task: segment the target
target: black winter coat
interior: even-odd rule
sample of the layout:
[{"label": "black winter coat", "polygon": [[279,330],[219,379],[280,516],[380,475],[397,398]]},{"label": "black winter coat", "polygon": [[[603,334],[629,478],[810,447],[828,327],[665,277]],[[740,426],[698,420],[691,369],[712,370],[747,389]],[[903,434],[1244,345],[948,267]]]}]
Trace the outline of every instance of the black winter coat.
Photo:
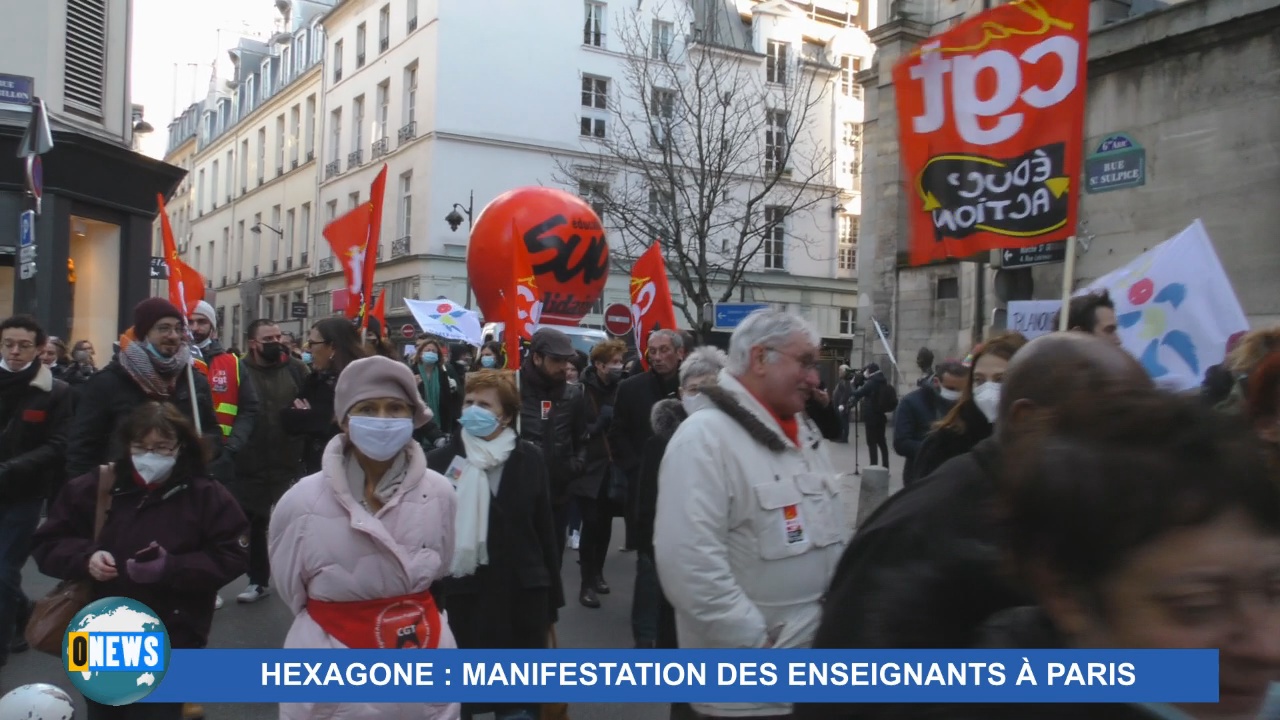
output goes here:
[{"label": "black winter coat", "polygon": [[[826,596],[822,620],[812,646],[821,649],[937,649],[974,647],[982,624],[996,612],[1028,602],[1028,595],[1004,575],[993,506],[995,499],[995,474],[999,472],[1000,450],[991,439],[890,498],[875,511],[858,530],[841,559]],[[933,717],[930,706],[853,704],[840,705],[797,704],[794,711],[797,718],[856,718],[860,720]]]},{"label": "black winter coat", "polygon": [[597,499],[602,496],[602,490],[612,471],[611,448],[607,433],[614,416],[617,385],[606,387],[593,366],[587,369],[582,375],[582,386],[585,399],[585,408],[587,428],[583,471],[573,482],[569,491],[575,496]]},{"label": "black winter coat", "polygon": [[303,467],[304,441],[300,436],[286,432],[280,414],[290,408],[306,384],[309,371],[301,361],[289,357],[285,363],[266,365],[252,357],[246,357],[243,365],[257,392],[260,411],[251,436],[237,458],[236,481],[233,486],[235,495],[247,512],[269,517],[271,508],[296,480],[302,476]]},{"label": "black winter coat", "polygon": [[861,417],[865,423],[886,422],[886,413],[880,410],[880,395],[883,388],[887,385],[888,381],[881,370],[873,374],[859,387],[852,392],[849,399],[850,403],[861,402]]},{"label": "black winter coat", "polygon": [[655,404],[651,413],[651,423],[655,434],[645,443],[636,492],[635,524],[634,537],[637,551],[652,556],[654,552],[653,541],[657,499],[659,470],[669,442],[682,422],[689,416],[680,400],[666,399]]},{"label": "black winter coat", "polygon": [[585,467],[587,423],[585,402],[581,386],[563,383],[549,384],[533,366],[531,360],[526,360],[519,373],[521,401],[520,436],[540,449],[546,464],[552,502],[556,504],[568,502],[571,485],[583,472]]},{"label": "black winter coat", "polygon": [[628,478],[633,488],[638,478],[645,444],[653,435],[650,416],[653,408],[660,400],[675,397],[679,385],[678,376],[665,380],[651,370],[628,378],[619,384],[615,402],[615,415],[607,435],[616,461]]},{"label": "black winter coat", "polygon": [[993,426],[971,401],[960,407],[960,418],[963,422],[964,431],[960,432],[952,428],[942,428],[931,431],[925,438],[918,452],[910,475],[904,475],[904,484],[926,477],[950,460],[971,451],[982,441],[992,436]]},{"label": "black winter coat", "polygon": [[[824,438],[828,440],[838,440],[842,433],[842,425],[836,402],[829,395],[828,402],[824,407],[816,398],[810,398],[806,403],[804,412],[816,425]],[[825,385],[820,384],[819,389],[826,391]]]},{"label": "black winter coat", "polygon": [[[99,474],[96,470],[68,482],[34,536],[32,554],[43,574],[64,580],[88,579],[88,560],[98,549],[111,553],[119,571],[118,577],[108,582],[93,582],[93,598],[120,596],[138,600],[155,611],[162,618],[174,648],[195,649],[206,646],[219,589],[244,573],[248,565],[248,522],[235,500],[221,483],[203,478],[174,478],[149,491],[135,482],[132,472],[117,473],[106,522],[98,541],[92,541]],[[155,541],[169,554],[166,573],[159,583],[146,585],[133,582],[127,574],[126,561]]]},{"label": "black winter coat", "polygon": [[904,471],[904,483],[917,479],[914,470],[917,458],[928,435],[932,432],[934,424],[942,419],[949,410],[952,404],[942,399],[932,387],[921,387],[904,396],[894,416],[893,445],[895,452],[906,459]]},{"label": "black winter coat", "polygon": [[[124,454],[125,449],[119,445],[118,429],[132,412],[150,398],[117,361],[113,361],[82,385],[67,445],[66,478],[79,477]],[[193,372],[201,426],[206,438],[215,440],[212,445],[220,450],[222,437],[214,414],[211,389],[208,381],[201,372]],[[189,381],[184,377],[179,377],[169,402],[194,421]]]},{"label": "black winter coat", "polygon": [[342,432],[335,419],[335,391],[338,373],[319,371],[307,376],[298,398],[309,403],[310,409],[287,408],[281,412],[281,422],[286,432],[303,436],[304,444],[302,456],[304,471],[307,475],[319,472],[324,451],[330,440]]},{"label": "black winter coat", "polygon": [[73,414],[72,391],[66,383],[55,379],[49,368],[40,365],[30,383],[12,388],[0,397],[0,416],[9,418],[0,431],[0,505],[47,498],[62,484],[64,456]]}]

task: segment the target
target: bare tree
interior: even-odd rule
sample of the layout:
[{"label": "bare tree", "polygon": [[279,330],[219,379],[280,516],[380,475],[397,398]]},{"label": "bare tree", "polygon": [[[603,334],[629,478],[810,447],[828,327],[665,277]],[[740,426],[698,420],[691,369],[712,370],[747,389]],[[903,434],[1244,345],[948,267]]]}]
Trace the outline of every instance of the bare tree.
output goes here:
[{"label": "bare tree", "polygon": [[[821,58],[798,57],[793,45],[789,55],[762,57],[751,49],[743,28],[726,28],[705,17],[694,21],[686,3],[676,2],[686,16],[666,28],[696,28],[688,37],[675,36],[649,24],[651,17],[631,12],[616,34],[624,52],[622,76],[603,88],[599,81],[584,76],[583,104],[602,112],[604,123],[583,116],[584,154],[557,158],[556,181],[579,188],[603,216],[617,268],[628,273],[632,262],[655,241],[661,242],[669,273],[683,292],[676,305],[694,327],[700,327],[699,308],[706,303],[730,301],[760,256],[782,251],[774,247],[783,218],[806,214],[837,196],[832,180],[834,151],[814,127],[830,131],[830,87],[838,70]],[[784,239],[791,246],[813,244],[816,240],[791,236]]]}]

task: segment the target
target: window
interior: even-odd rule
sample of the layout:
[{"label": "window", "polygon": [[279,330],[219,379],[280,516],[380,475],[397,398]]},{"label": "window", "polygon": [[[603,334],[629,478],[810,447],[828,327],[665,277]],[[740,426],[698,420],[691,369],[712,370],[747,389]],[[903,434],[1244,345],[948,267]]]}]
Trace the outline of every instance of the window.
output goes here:
[{"label": "window", "polygon": [[306,101],[306,126],[305,131],[306,135],[305,139],[307,156],[308,160],[314,157],[315,141],[316,105],[316,95],[310,95]]},{"label": "window", "polygon": [[274,267],[278,267],[283,243],[282,238],[274,234],[274,230],[281,230],[281,205],[276,205],[272,207],[271,222],[272,236],[268,236],[268,242],[272,245],[273,249],[271,255]]},{"label": "window", "polygon": [[379,15],[379,44],[380,52],[385,52],[389,47],[390,17],[390,5],[384,5],[381,9]]},{"label": "window", "polygon": [[767,60],[766,69],[768,82],[786,85],[787,80],[788,44],[783,42],[775,41],[768,41],[767,46]]},{"label": "window", "polygon": [[285,118],[284,114],[280,114],[276,120],[276,160],[277,174],[282,174],[284,168],[285,152]]},{"label": "window", "polygon": [[263,306],[264,308],[262,317],[265,319],[275,319],[275,297],[265,297],[263,300]]},{"label": "window", "polygon": [[960,296],[959,291],[959,282],[957,277],[942,277],[937,279],[936,290],[936,300],[958,300]]},{"label": "window", "polygon": [[240,176],[241,192],[247,191],[249,171],[249,140],[246,139],[241,142],[240,151]]},{"label": "window", "polygon": [[267,136],[265,127],[258,129],[257,179],[259,185],[263,183],[265,175]]},{"label": "window", "polygon": [[650,114],[650,120],[652,133],[651,140],[654,147],[665,147],[669,137],[670,129],[674,115],[675,93],[669,90],[654,88],[651,93]]},{"label": "window", "polygon": [[307,33],[304,31],[296,35],[294,41],[294,72],[295,76],[301,75],[307,66],[307,61],[308,57],[307,50]]},{"label": "window", "polygon": [[64,105],[67,110],[99,120],[103,118],[104,84],[107,75],[107,0],[68,0],[65,42]]},{"label": "window", "polygon": [[785,270],[785,261],[786,239],[785,226],[786,208],[779,206],[770,206],[765,208],[765,230],[762,250],[764,270]]},{"label": "window", "polygon": [[388,135],[389,109],[389,78],[378,85],[376,94],[377,106],[377,112],[374,141],[385,139]]},{"label": "window", "polygon": [[788,155],[787,138],[787,122],[788,116],[785,111],[771,110],[766,112],[765,163],[765,173],[785,173],[785,164]]},{"label": "window", "polygon": [[584,3],[584,35],[583,44],[596,47],[602,47],[604,36],[604,21],[606,4],[599,2],[593,2],[589,1]]},{"label": "window", "polygon": [[299,152],[301,136],[301,110],[300,106],[296,105],[291,108],[290,115],[290,146],[291,148],[290,159],[293,165],[297,165],[299,161]]},{"label": "window", "polygon": [[337,208],[338,200],[331,200],[326,205],[326,222],[330,223],[336,219],[337,215]]},{"label": "window", "polygon": [[291,260],[294,256],[296,236],[296,210],[291,208],[287,211],[285,227],[285,257]]},{"label": "window", "polygon": [[651,188],[649,191],[648,204],[649,214],[655,217],[659,223],[666,219],[672,211],[672,207],[674,203],[674,196],[672,192],[666,191],[662,191],[656,188]]},{"label": "window", "polygon": [[194,267],[197,272],[201,272],[202,254],[202,247],[196,246],[194,253]]},{"label": "window", "polygon": [[842,143],[845,147],[854,148],[858,147],[861,137],[861,126],[857,123],[847,122],[843,124]]},{"label": "window", "polygon": [[417,29],[418,13],[418,4],[417,0],[407,0],[407,32],[412,32]]},{"label": "window", "polygon": [[367,30],[366,23],[361,23],[357,26],[356,33],[356,68],[358,69],[363,67],[365,63],[366,53],[366,40]]},{"label": "window", "polygon": [[338,82],[342,79],[343,71],[343,40],[334,41],[333,50],[334,82]]},{"label": "window", "polygon": [[609,187],[608,183],[584,180],[579,182],[579,195],[589,203],[603,224],[605,215],[605,210],[609,193]]},{"label": "window", "polygon": [[198,211],[202,216],[205,206],[205,171],[203,168],[198,171],[197,194],[197,205]]},{"label": "window", "polygon": [[847,97],[860,97],[860,87],[855,80],[855,76],[861,69],[861,59],[855,56],[845,55],[840,58],[841,73],[840,78],[840,88],[841,94]]},{"label": "window", "polygon": [[303,243],[302,254],[305,259],[311,240],[311,205],[308,201],[301,206],[301,236]]},{"label": "window", "polygon": [[838,270],[856,270],[856,248],[858,228],[858,217],[845,214],[840,217],[838,253]]},{"label": "window", "polygon": [[412,172],[406,172],[400,176],[399,189],[400,189],[398,213],[397,238],[405,238],[410,236],[411,232],[412,208]]},{"label": "window", "polygon": [[841,308],[839,319],[839,334],[851,336],[855,334],[856,328],[856,324],[857,310],[852,308]]},{"label": "window", "polygon": [[247,116],[256,106],[255,76],[251,76],[246,79],[244,87],[245,97],[245,101],[241,105],[241,117]]},{"label": "window", "polygon": [[337,162],[340,157],[342,114],[341,108],[334,110],[331,114],[330,162]]},{"label": "window", "polygon": [[384,291],[387,298],[386,307],[389,315],[394,308],[404,308],[404,298],[418,299],[420,284],[420,277],[416,276],[401,278],[386,283]]},{"label": "window", "polygon": [[363,142],[364,101],[364,96],[362,95],[355,99],[353,103],[353,121],[352,152],[358,152],[361,150]]},{"label": "window", "polygon": [[211,166],[210,198],[212,207],[216,208],[218,204],[218,194],[220,186],[219,179],[219,160],[213,160]]},{"label": "window", "polygon": [[665,60],[669,58],[674,32],[674,23],[658,20],[654,20],[652,24],[650,54],[652,59]]},{"label": "window", "polygon": [[261,64],[259,75],[261,79],[262,97],[264,101],[271,97],[273,89],[271,70],[271,60],[267,59]]},{"label": "window", "polygon": [[225,193],[228,203],[233,195],[234,161],[234,154],[233,150],[228,150],[225,157],[224,166],[226,173]]},{"label": "window", "polygon": [[[257,278],[262,255],[262,242],[263,232],[253,233],[252,254],[250,258],[250,263],[252,276]],[[262,213],[255,213],[253,219],[253,226],[261,227],[262,219]]]},{"label": "window", "polygon": [[354,209],[360,205],[360,195],[359,191],[349,193],[348,200],[348,210]]},{"label": "window", "polygon": [[[244,267],[246,255],[245,252],[245,221],[242,220],[237,223],[237,235],[235,259],[236,278],[230,282],[238,282],[240,274]],[[228,269],[228,275],[230,275],[230,269]]]},{"label": "window", "polygon": [[404,77],[405,92],[403,114],[404,125],[407,126],[415,122],[416,114],[416,101],[418,70],[418,65],[415,63],[405,68]]},{"label": "window", "polygon": [[[221,279],[220,286],[224,286],[231,267],[229,262],[231,245],[230,241],[224,241],[221,250]],[[241,231],[243,227],[243,221],[240,224]]]},{"label": "window", "polygon": [[606,130],[609,80],[604,78],[583,75],[582,80],[581,102],[583,109],[583,113],[580,119],[580,135],[584,137],[606,138]]},{"label": "window", "polygon": [[241,305],[237,304],[232,307],[231,328],[231,339],[230,344],[237,345],[240,333],[241,311]]}]

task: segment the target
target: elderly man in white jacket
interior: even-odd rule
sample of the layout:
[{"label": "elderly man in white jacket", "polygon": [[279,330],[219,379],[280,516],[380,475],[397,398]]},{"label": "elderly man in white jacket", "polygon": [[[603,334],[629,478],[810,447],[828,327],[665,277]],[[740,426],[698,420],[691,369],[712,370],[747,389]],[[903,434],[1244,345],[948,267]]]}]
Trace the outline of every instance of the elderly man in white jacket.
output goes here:
[{"label": "elderly man in white jacket", "polygon": [[[654,545],[662,588],[675,609],[681,648],[797,648],[809,646],[821,617],[821,600],[850,535],[839,501],[840,475],[833,467],[820,432],[803,414],[803,407],[818,384],[818,334],[802,317],[763,309],[752,314],[736,329],[730,341],[729,362],[713,387],[703,386],[693,414],[678,428],[667,449],[660,469]],[[732,703],[693,705],[698,714],[715,717],[782,717],[792,712],[789,704]]]}]

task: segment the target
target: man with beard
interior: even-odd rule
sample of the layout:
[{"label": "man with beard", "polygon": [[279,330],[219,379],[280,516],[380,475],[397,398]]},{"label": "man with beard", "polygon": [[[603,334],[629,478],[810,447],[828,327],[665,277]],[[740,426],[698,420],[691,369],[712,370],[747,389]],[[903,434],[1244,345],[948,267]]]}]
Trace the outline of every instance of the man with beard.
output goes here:
[{"label": "man with beard", "polygon": [[21,588],[21,572],[30,550],[32,537],[39,523],[42,501],[58,483],[72,412],[71,390],[65,382],[53,378],[52,370],[35,359],[48,340],[44,331],[30,316],[14,316],[0,323],[0,346],[4,350],[0,365],[0,666],[4,666],[11,651],[21,652],[28,649],[22,636],[29,604]]},{"label": "man with beard", "polygon": [[279,326],[269,319],[258,319],[248,326],[249,353],[244,360],[245,378],[258,392],[259,413],[251,435],[237,461],[235,493],[250,523],[248,587],[236,597],[239,603],[253,603],[269,595],[270,569],[267,540],[267,531],[272,507],[297,478],[302,476],[303,438],[286,432],[281,420],[281,411],[291,407],[301,391],[308,371],[305,365],[287,351]]},{"label": "man with beard", "polygon": [[945,362],[937,366],[937,373],[931,381],[903,397],[894,418],[894,450],[906,460],[903,474],[904,484],[913,481],[915,460],[928,434],[932,431],[935,424],[944,418],[958,400],[967,381],[967,370],[958,362]]},{"label": "man with beard", "polygon": [[[148,400],[170,403],[194,421],[197,417],[210,447],[221,450],[221,436],[214,413],[210,385],[204,375],[192,369],[191,351],[186,342],[186,327],[184,313],[164,298],[153,297],[139,303],[134,310],[134,323],[128,343],[124,343],[115,359],[83,385],[69,437],[67,456],[67,478],[76,478],[123,454],[125,449],[118,446],[118,427],[136,407]],[[194,404],[190,389],[193,381],[197,392]]]},{"label": "man with beard", "polygon": [[614,461],[626,476],[627,481],[625,550],[635,549],[633,521],[636,495],[644,446],[653,435],[650,416],[653,406],[660,400],[675,397],[679,386],[679,368],[686,352],[683,335],[675,330],[663,329],[651,333],[646,353],[649,370],[629,377],[620,383],[617,390],[614,419],[608,433]]},{"label": "man with beard", "polygon": [[521,399],[520,432],[522,438],[539,446],[547,465],[559,553],[562,557],[567,538],[571,485],[585,470],[587,424],[585,403],[581,385],[567,384],[567,369],[576,352],[569,337],[555,328],[542,328],[535,333],[530,344],[530,350],[519,371]]},{"label": "man with beard", "polygon": [[258,415],[259,401],[255,386],[246,376],[244,363],[234,355],[226,351],[217,339],[216,312],[206,301],[199,301],[188,319],[193,340],[205,364],[211,388],[214,408],[222,438],[222,452],[217,461],[209,465],[209,474],[224,485],[231,486],[235,478],[235,461],[251,436]]}]

